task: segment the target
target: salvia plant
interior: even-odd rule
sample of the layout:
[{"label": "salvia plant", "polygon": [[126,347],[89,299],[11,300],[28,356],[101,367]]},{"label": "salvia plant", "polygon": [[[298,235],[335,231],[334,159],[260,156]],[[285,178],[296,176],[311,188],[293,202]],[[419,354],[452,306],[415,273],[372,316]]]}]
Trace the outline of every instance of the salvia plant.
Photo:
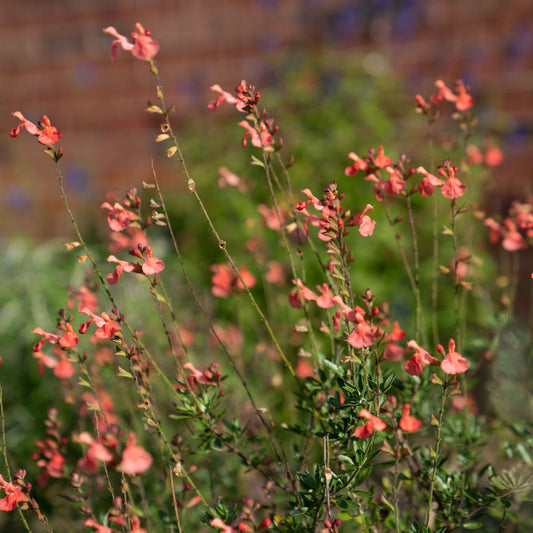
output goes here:
[{"label": "salvia plant", "polygon": [[[439,140],[434,124],[441,120],[456,138],[453,158],[417,163],[404,154],[394,160],[383,146],[370,147],[365,155],[347,151],[345,175],[316,189],[293,190],[291,183],[292,158],[285,154],[279,126],[262,106],[261,93],[244,80],[231,92],[213,84],[212,111],[229,105],[239,117],[243,141],[268,193],[258,207],[253,237],[246,241],[222,234],[181,151],[155,58],[160,46],[139,23],[130,40],[111,26],[103,30],[112,37],[112,59],[123,49],[146,63],[155,85],[155,97],[145,110],[161,122],[155,139],[175,164],[177,182],[185,185],[199,221],[208,227],[213,239],[195,245],[216,247],[219,259],[208,271],[191,273],[170,214],[156,168],[122,198],[108,199],[101,204],[110,232],[108,261],[101,261],[81,235],[62,183],[60,132],[46,115],[35,125],[19,111],[12,113],[21,122],[10,133],[16,138],[24,129],[42,144],[55,167],[59,191],[76,237],[65,246],[87,269],[83,285],[68,288],[68,306],[58,311],[56,330],[49,332],[35,324],[33,354],[41,373],[54,373],[62,406],[50,409],[31,460],[41,471],[34,481],[21,465],[12,465],[4,431],[1,511],[17,514],[25,531],[54,531],[53,509],[43,510],[32,484],[60,493],[72,510],[70,531],[124,532],[189,531],[376,532],[526,531],[533,524],[525,503],[531,495],[533,434],[528,420],[510,420],[479,404],[475,391],[487,387],[485,367],[505,356],[505,341],[513,326],[518,252],[533,244],[533,206],[525,200],[514,202],[506,218],[490,217],[478,207],[474,166],[497,166],[504,156],[494,144],[478,149],[471,141],[476,126],[475,104],[468,87],[458,80],[451,89],[440,79],[432,96],[417,96],[413,104],[428,135],[427,154]],[[357,261],[376,234],[391,234],[393,246],[379,259],[402,271],[408,296],[400,310],[367,287]],[[480,233],[507,256],[497,282],[485,280],[476,249]],[[224,167],[218,186],[232,187],[241,202],[251,201],[245,180]],[[373,189],[373,202],[348,205],[344,194],[357,179]],[[149,298],[141,309],[124,307],[123,283]],[[152,231],[165,231],[170,253],[157,251]],[[200,275],[212,281],[209,296],[192,282]],[[74,429],[67,429],[60,415],[67,409],[75,416]],[[237,260],[245,247],[250,261]]]}]

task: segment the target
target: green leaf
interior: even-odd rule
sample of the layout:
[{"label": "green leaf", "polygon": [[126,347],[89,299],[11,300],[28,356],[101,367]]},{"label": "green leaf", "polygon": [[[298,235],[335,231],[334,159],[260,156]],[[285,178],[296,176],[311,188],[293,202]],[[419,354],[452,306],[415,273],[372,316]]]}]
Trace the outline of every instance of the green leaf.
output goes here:
[{"label": "green leaf", "polygon": [[483,528],[483,523],[479,522],[470,522],[462,524],[462,528],[472,530],[481,528],[482,526]]},{"label": "green leaf", "polygon": [[251,157],[252,160],[251,163],[253,165],[259,166],[263,168],[264,168],[264,163],[255,156],[253,154]]},{"label": "green leaf", "polygon": [[443,229],[442,234],[445,235],[453,235],[453,231],[450,229],[445,225],[443,225]]},{"label": "green leaf", "polygon": [[118,369],[118,375],[119,377],[123,377],[131,379],[133,379],[133,375],[129,372],[127,371],[123,368],[119,366]]},{"label": "green leaf", "polygon": [[345,374],[344,373],[343,369],[331,361],[325,358],[322,361],[323,365],[331,369],[336,374],[340,377],[341,377]]}]

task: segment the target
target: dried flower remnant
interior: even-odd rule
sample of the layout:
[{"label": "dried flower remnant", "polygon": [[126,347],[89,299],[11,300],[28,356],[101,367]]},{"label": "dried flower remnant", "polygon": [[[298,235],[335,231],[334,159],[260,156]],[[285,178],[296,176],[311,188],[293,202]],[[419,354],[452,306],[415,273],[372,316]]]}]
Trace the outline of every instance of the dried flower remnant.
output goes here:
[{"label": "dried flower remnant", "polygon": [[133,43],[128,40],[128,38],[118,33],[118,32],[114,27],[110,26],[104,29],[104,33],[110,34],[117,39],[111,44],[111,56],[114,61],[118,55],[118,50],[120,46],[123,50],[129,51],[136,59],[145,60],[153,58],[159,52],[159,43],[152,39],[150,31],[144,29],[140,23],[136,23],[136,32],[132,32]]}]

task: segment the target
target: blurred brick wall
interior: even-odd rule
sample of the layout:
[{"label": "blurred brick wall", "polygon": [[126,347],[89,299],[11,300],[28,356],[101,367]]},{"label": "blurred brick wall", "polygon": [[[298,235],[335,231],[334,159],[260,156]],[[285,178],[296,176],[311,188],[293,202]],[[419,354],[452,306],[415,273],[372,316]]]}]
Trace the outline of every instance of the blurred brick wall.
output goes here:
[{"label": "blurred brick wall", "polygon": [[164,81],[167,101],[176,104],[178,123],[185,123],[194,115],[205,113],[212,82],[232,89],[242,77],[262,86],[285,74],[271,71],[268,57],[295,49],[313,52],[323,47],[333,47],[341,54],[353,54],[369,71],[390,68],[405,80],[406,92],[429,94],[437,77],[451,83],[459,76],[471,85],[474,95],[482,94],[488,109],[496,109],[496,130],[504,135],[506,158],[505,167],[498,170],[503,198],[532,191],[532,174],[529,162],[533,147],[533,3],[529,0],[231,0],[91,0],[23,0],[16,2],[0,0],[2,47],[0,58],[0,108],[4,133],[0,138],[0,176],[3,220],[0,229],[0,237],[29,232],[37,237],[70,234],[60,206],[52,166],[28,135],[14,141],[7,134],[18,122],[10,113],[18,109],[33,121],[47,113],[63,133],[62,145],[66,155],[62,162],[67,182],[77,209],[93,209],[110,185],[120,189],[149,175],[151,141],[158,124],[141,109],[148,98],[154,99],[152,80],[146,65],[122,51],[113,65],[108,54],[112,38],[101,31],[110,24],[127,36],[139,20],[162,45],[157,59]]}]

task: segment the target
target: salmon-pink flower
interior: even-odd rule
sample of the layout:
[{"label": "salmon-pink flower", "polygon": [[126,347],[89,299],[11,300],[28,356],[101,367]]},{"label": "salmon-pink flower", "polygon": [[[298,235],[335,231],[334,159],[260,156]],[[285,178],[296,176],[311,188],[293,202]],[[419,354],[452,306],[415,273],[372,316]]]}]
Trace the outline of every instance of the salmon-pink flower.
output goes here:
[{"label": "salmon-pink flower", "polygon": [[283,266],[279,261],[270,261],[267,266],[269,268],[265,274],[265,281],[272,284],[277,285],[282,285],[285,281],[285,274]]},{"label": "salmon-pink flower", "polygon": [[[244,286],[240,279],[229,264],[226,263],[222,264],[215,264],[210,267],[210,270],[214,273],[212,277],[212,292],[216,297],[224,298],[239,290],[244,290]],[[256,282],[255,276],[248,270],[246,265],[242,265],[239,272],[247,288],[252,288]]]},{"label": "salmon-pink flower", "polygon": [[414,432],[419,430],[423,425],[421,421],[410,415],[411,408],[411,404],[404,404],[402,411],[402,415],[400,419],[399,425],[402,430],[406,432]]},{"label": "salmon-pink flower", "polygon": [[138,219],[137,215],[124,207],[116,201],[113,206],[108,202],[104,202],[101,207],[110,210],[109,214],[107,216],[107,222],[111,231],[119,232],[128,228],[132,221]]},{"label": "salmon-pink flower", "polygon": [[241,277],[243,281],[237,277],[236,281],[236,285],[238,289],[243,290],[246,288],[244,287],[250,288],[254,287],[256,283],[256,279],[254,275],[249,271],[247,265],[242,265],[239,271]]},{"label": "salmon-pink flower", "polygon": [[38,440],[34,442],[38,449],[38,450],[32,454],[32,459],[36,461],[37,466],[44,469],[43,473],[39,477],[38,481],[39,485],[44,486],[49,478],[60,478],[65,477],[64,466],[65,468],[66,461],[65,457],[59,452],[57,442],[51,439],[46,439],[43,441]]},{"label": "salmon-pink flower", "polygon": [[74,439],[83,444],[85,444],[89,446],[85,453],[84,457],[78,461],[78,466],[85,474],[90,475],[98,472],[98,462],[106,463],[112,461],[113,457],[114,457],[110,450],[101,443],[97,441],[87,432],[82,432]]},{"label": "salmon-pink flower", "polygon": [[[455,350],[455,341],[451,338],[448,345],[448,352],[443,360],[440,364],[443,371],[447,374],[456,374],[466,372],[469,367],[469,363],[467,359],[457,352]],[[437,349],[440,353],[444,354],[444,349],[440,344]]]},{"label": "salmon-pink flower", "polygon": [[153,460],[152,456],[140,446],[136,444],[136,434],[130,431],[127,441],[127,445],[123,453],[121,462],[119,467],[121,471],[128,475],[132,475],[144,473],[151,467]]},{"label": "salmon-pink flower", "polygon": [[444,181],[436,176],[430,173],[423,167],[419,166],[416,170],[417,174],[422,174],[424,177],[421,182],[419,187],[419,191],[424,197],[428,197],[432,195],[434,191],[434,187],[439,187],[444,185]]},{"label": "salmon-pink flower", "polygon": [[299,291],[299,293],[302,297],[303,298],[308,301],[315,301],[319,298],[318,297],[314,292],[303,284],[302,280],[299,278],[292,282],[298,287]]},{"label": "salmon-pink flower", "polygon": [[405,370],[409,375],[414,376],[420,376],[422,373],[424,365],[438,365],[438,360],[426,351],[419,346],[413,339],[407,343],[407,346],[414,349],[415,353],[412,357],[410,361],[406,361],[403,365]]},{"label": "salmon-pink flower", "polygon": [[368,420],[368,422],[363,426],[357,427],[354,432],[354,437],[364,439],[370,436],[374,430],[378,431],[382,431],[388,428],[388,425],[378,417],[372,414],[366,409],[360,409],[359,416]]},{"label": "salmon-pink flower", "polygon": [[78,344],[78,338],[77,334],[73,330],[71,323],[65,323],[66,332],[59,340],[59,344],[64,348],[72,348]]},{"label": "salmon-pink flower", "polygon": [[84,307],[89,307],[92,311],[96,311],[98,307],[98,301],[97,297],[94,293],[90,291],[88,287],[83,284],[78,291],[69,286],[68,288],[71,292],[68,303],[69,309],[74,309],[74,298],[78,301],[77,308],[78,310]]},{"label": "salmon-pink flower", "polygon": [[[207,105],[210,110],[216,110],[224,101],[229,104],[235,106],[237,110],[241,112],[245,112],[246,108],[246,102],[236,97],[230,93],[224,90],[217,84],[210,86],[211,90],[220,94],[217,100],[212,101]],[[246,80],[241,80],[241,86],[246,86]]]},{"label": "salmon-pink flower", "polygon": [[502,242],[502,246],[505,250],[510,251],[516,251],[522,249],[527,248],[527,243],[521,234],[517,229],[516,225],[509,219],[505,219],[503,223],[505,227],[502,232],[504,236]]},{"label": "salmon-pink flower", "polygon": [[270,208],[264,204],[260,204],[256,207],[262,217],[266,227],[272,230],[279,231],[282,225],[286,223],[286,213],[283,211],[279,211],[279,217],[277,212],[275,208]]},{"label": "salmon-pink flower", "polygon": [[[55,352],[58,356],[60,360],[56,362],[55,366],[53,368],[53,372],[55,376],[61,379],[68,379],[75,374],[75,368],[72,362],[68,360],[66,354],[60,351]],[[33,355],[36,356],[36,354]]]},{"label": "salmon-pink flower", "polygon": [[154,275],[162,271],[165,267],[165,263],[161,260],[153,256],[152,250],[149,246],[145,246],[144,252],[147,257],[142,266],[142,270],[145,275]]},{"label": "salmon-pink flower", "polygon": [[192,363],[188,362],[183,365],[183,368],[190,371],[192,373],[187,379],[192,390],[194,388],[195,382],[204,385],[221,386],[221,373],[216,362],[211,364],[208,369],[203,372],[194,367]]},{"label": "salmon-pink flower", "polygon": [[350,152],[348,155],[349,158],[355,161],[353,165],[345,168],[345,174],[348,176],[356,174],[360,170],[366,171],[368,168],[368,164],[365,160],[358,157],[354,152]]},{"label": "salmon-pink flower", "polygon": [[384,155],[384,150],[383,146],[380,145],[378,149],[378,153],[374,161],[375,166],[379,168],[384,168],[390,166],[394,164],[394,160]]},{"label": "salmon-pink flower", "polygon": [[46,115],[42,117],[39,126],[36,125],[24,117],[20,111],[12,112],[12,115],[21,120],[21,124],[11,130],[9,135],[12,137],[17,137],[20,133],[23,127],[31,134],[37,136],[40,143],[46,145],[52,145],[59,141],[61,137],[61,133],[56,128],[52,126],[50,120]]},{"label": "salmon-pink flower", "polygon": [[[46,332],[41,328],[37,327],[31,332],[34,334],[40,335],[51,344],[57,344],[59,341],[59,337],[58,335]],[[39,350],[42,346],[42,343],[39,348]],[[42,338],[42,342],[44,343],[44,341]]]},{"label": "salmon-pink flower", "polygon": [[382,356],[384,360],[392,362],[399,361],[404,358],[405,349],[399,345],[395,342],[388,342],[383,352]]},{"label": "salmon-pink flower", "polygon": [[14,510],[19,502],[23,502],[28,500],[28,496],[22,491],[22,488],[12,483],[5,480],[1,474],[0,477],[0,487],[4,490],[5,494],[4,498],[0,499],[0,510],[5,511],[10,511]]},{"label": "salmon-pink flower", "polygon": [[133,44],[124,36],[118,33],[118,32],[114,27],[110,26],[102,30],[116,38],[111,47],[111,55],[113,60],[115,60],[118,54],[119,45],[124,50],[131,52],[133,56],[140,60],[144,60],[152,58],[159,52],[159,45],[156,41],[152,39],[150,31],[144,29],[140,23],[136,23],[136,32],[132,32]]},{"label": "salmon-pink flower", "polygon": [[242,144],[245,146],[247,145],[247,139],[249,135],[253,146],[258,147],[264,147],[268,146],[273,143],[273,138],[266,128],[265,124],[261,122],[261,134],[245,120],[238,123],[238,125],[246,129],[246,132],[243,138]]},{"label": "salmon-pink flower", "polygon": [[502,163],[504,159],[504,154],[497,146],[491,145],[487,149],[485,156],[485,164],[490,167],[498,166]]},{"label": "salmon-pink flower", "polygon": [[314,374],[314,370],[309,358],[305,357],[299,357],[297,365],[295,371],[296,376],[304,380],[306,377],[312,377]]},{"label": "salmon-pink flower", "polygon": [[223,531],[223,533],[238,533],[238,530],[232,527],[227,525],[218,517],[214,518],[213,518],[209,524],[213,527],[215,527]]},{"label": "salmon-pink flower", "polygon": [[375,342],[376,339],[375,334],[370,324],[364,320],[358,323],[357,323],[347,339],[348,343],[355,348],[360,349],[358,348],[368,347],[372,346]]},{"label": "salmon-pink flower", "polygon": [[134,516],[131,521],[131,526],[132,528],[129,533],[147,533],[146,529],[140,527],[141,521],[140,523],[140,519],[138,516]]},{"label": "salmon-pink flower", "polygon": [[447,168],[440,168],[439,173],[444,176],[448,176],[446,183],[442,186],[441,190],[441,194],[445,197],[449,199],[456,199],[464,195],[466,191],[466,186],[462,184],[460,180],[455,176],[455,171],[456,169],[450,166],[445,167]]},{"label": "salmon-pink flower", "polygon": [[372,235],[376,224],[366,213],[369,211],[374,209],[374,206],[368,203],[363,210],[355,215],[346,222],[346,226],[359,226],[359,231],[362,236],[368,236]]},{"label": "salmon-pink flower", "polygon": [[114,262],[118,264],[114,271],[106,276],[107,280],[110,285],[114,285],[117,284],[123,272],[131,272],[137,270],[137,265],[133,263],[126,261],[120,260],[113,255],[110,255],[107,259],[108,262]]},{"label": "salmon-pink flower", "polygon": [[469,109],[474,105],[474,101],[472,97],[468,92],[462,80],[457,80],[456,82],[455,93],[445,85],[445,84],[442,80],[437,80],[435,84],[439,89],[440,93],[444,99],[455,104],[456,109],[459,111],[465,111]]},{"label": "salmon-pink flower", "polygon": [[44,373],[44,367],[51,368],[56,376],[61,379],[67,379],[73,376],[75,372],[74,365],[67,358],[66,354],[56,346],[54,349],[54,354],[60,359],[57,359],[40,351],[43,340],[34,346],[33,351],[33,355],[38,361],[38,371],[42,376]]},{"label": "salmon-pink flower", "polygon": [[80,333],[85,334],[91,322],[93,322],[97,328],[94,335],[99,339],[110,339],[120,328],[116,322],[110,318],[108,314],[103,311],[100,316],[94,313],[88,308],[84,308],[79,311],[91,317],[89,321],[81,325],[79,329]]},{"label": "salmon-pink flower", "polygon": [[316,298],[316,305],[321,308],[326,309],[333,307],[335,304],[334,295],[330,291],[328,285],[324,283],[321,287],[317,285],[317,288],[322,294]]},{"label": "salmon-pink flower", "polygon": [[112,528],[99,524],[93,518],[89,518],[84,522],[84,526],[93,528],[97,533],[117,533]]}]

